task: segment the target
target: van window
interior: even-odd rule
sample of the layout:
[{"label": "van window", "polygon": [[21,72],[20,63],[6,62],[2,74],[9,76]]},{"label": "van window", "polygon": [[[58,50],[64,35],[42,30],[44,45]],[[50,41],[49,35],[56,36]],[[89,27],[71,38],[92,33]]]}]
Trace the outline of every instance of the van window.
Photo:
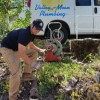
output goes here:
[{"label": "van window", "polygon": [[94,5],[99,6],[100,6],[100,0],[94,0]]},{"label": "van window", "polygon": [[90,6],[91,4],[91,0],[76,0],[76,6]]}]

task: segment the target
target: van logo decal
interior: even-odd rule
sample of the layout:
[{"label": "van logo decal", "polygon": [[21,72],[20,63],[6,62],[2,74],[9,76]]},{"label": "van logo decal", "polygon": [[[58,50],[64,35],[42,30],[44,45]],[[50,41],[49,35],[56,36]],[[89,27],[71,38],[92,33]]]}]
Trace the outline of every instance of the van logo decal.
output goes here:
[{"label": "van logo decal", "polygon": [[71,8],[66,6],[65,6],[62,4],[58,4],[57,6],[51,7],[43,5],[42,6],[38,4],[36,4],[35,9],[36,10],[40,11],[39,16],[59,16],[63,18],[64,17],[66,17],[64,16],[68,14],[64,12],[66,11],[64,10],[69,10]]}]

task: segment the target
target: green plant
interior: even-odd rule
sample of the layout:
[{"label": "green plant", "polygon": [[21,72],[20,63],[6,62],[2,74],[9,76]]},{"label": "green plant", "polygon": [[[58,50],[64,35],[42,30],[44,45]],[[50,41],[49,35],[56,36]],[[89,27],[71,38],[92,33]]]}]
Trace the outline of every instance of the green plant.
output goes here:
[{"label": "green plant", "polygon": [[[69,63],[64,61],[64,63],[62,62],[56,62],[46,63],[44,64],[42,69],[39,71],[37,77],[38,75],[39,83],[39,90],[42,96],[45,96],[48,90],[49,89],[53,90],[53,89],[57,90],[55,89],[58,85],[58,89],[60,85],[61,86],[65,85],[68,79],[70,79],[71,76],[74,75],[74,70],[76,70],[79,66],[76,64],[70,62],[70,61],[69,59]],[[62,96],[61,94],[59,97],[59,99],[61,95],[62,98]]]},{"label": "green plant", "polygon": [[19,14],[21,11],[23,7],[23,2],[19,0],[13,1],[15,0],[6,0],[8,1],[4,0],[0,0],[0,29],[1,27],[0,34],[0,41],[10,30],[10,26],[11,22],[16,18],[14,17],[18,18]]},{"label": "green plant", "polygon": [[31,14],[29,10],[26,10],[26,17],[24,18],[18,18],[12,22],[12,24],[10,28],[10,30],[11,30],[24,27],[29,26],[30,22],[30,18]]},{"label": "green plant", "polygon": [[2,89],[0,91],[1,94],[7,93],[9,88],[8,82],[10,81],[7,80],[5,81],[1,82],[3,81],[0,82],[0,87],[2,87]]},{"label": "green plant", "polygon": [[89,53],[83,60],[82,62],[87,62],[93,59],[93,54],[91,53]]}]

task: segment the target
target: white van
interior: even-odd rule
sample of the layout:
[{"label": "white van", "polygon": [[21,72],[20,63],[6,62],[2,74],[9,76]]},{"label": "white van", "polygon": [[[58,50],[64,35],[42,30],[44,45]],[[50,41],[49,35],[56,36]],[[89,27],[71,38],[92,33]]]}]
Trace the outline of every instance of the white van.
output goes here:
[{"label": "white van", "polygon": [[[76,38],[79,38],[79,36],[91,36],[100,35],[100,0],[28,0],[28,5],[31,12],[31,22],[35,19],[42,19],[44,23],[44,31],[39,34],[40,35],[45,36],[47,39],[50,35],[50,30],[48,28],[48,23],[53,22],[60,22],[62,25],[62,27],[59,32],[60,34],[60,38],[62,43],[63,43],[69,38],[72,36],[76,36]],[[53,24],[49,27],[52,29],[53,37],[57,37],[58,29],[58,24]]]}]

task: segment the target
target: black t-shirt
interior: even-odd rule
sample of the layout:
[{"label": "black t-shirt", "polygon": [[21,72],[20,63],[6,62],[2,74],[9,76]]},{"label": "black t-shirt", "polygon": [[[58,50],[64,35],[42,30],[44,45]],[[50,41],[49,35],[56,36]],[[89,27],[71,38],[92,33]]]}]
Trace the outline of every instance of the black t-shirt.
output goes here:
[{"label": "black t-shirt", "polygon": [[23,44],[21,45],[27,46],[28,43],[34,40],[35,36],[36,35],[31,34],[30,30],[30,26],[28,26],[28,27],[15,30],[14,30],[9,33],[8,34],[2,41],[1,43],[2,47],[5,47],[11,49],[15,51],[18,51],[18,43]]}]

